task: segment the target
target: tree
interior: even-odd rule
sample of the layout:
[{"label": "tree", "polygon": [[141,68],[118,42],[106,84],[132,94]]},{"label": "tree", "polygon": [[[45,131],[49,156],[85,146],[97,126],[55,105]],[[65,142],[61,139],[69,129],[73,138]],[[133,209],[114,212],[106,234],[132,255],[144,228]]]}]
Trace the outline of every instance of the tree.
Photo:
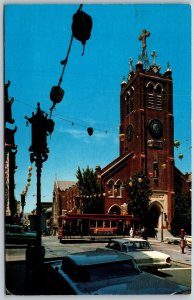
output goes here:
[{"label": "tree", "polygon": [[174,235],[180,235],[180,230],[183,228],[187,234],[191,234],[191,196],[190,192],[182,194],[179,193],[175,195],[174,202],[174,215],[171,226],[172,228],[171,230]]},{"label": "tree", "polygon": [[128,197],[128,213],[140,218],[141,225],[147,227],[148,223],[148,210],[150,201],[150,197],[152,193],[150,186],[150,181],[148,177],[145,174],[136,172],[126,183],[125,186]]},{"label": "tree", "polygon": [[80,196],[81,202],[77,203],[78,207],[82,205],[82,212],[85,213],[103,213],[103,201],[101,193],[101,187],[97,180],[96,172],[91,169],[90,169],[88,165],[87,167],[84,171],[84,169],[81,170],[79,166],[77,171],[76,176],[78,180],[78,187],[80,192]]}]

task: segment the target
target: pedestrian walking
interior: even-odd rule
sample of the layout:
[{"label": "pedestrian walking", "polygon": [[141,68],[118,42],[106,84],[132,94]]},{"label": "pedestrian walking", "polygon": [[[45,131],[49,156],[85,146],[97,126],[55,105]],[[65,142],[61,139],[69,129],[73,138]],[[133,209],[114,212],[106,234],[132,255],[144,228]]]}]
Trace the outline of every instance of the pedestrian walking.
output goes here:
[{"label": "pedestrian walking", "polygon": [[147,240],[147,234],[146,229],[144,226],[141,230],[141,235],[143,239]]},{"label": "pedestrian walking", "polygon": [[132,226],[129,233],[131,238],[135,237],[134,236],[134,232]]},{"label": "pedestrian walking", "polygon": [[158,239],[158,235],[157,237],[158,231],[155,227],[155,239],[159,240]]}]

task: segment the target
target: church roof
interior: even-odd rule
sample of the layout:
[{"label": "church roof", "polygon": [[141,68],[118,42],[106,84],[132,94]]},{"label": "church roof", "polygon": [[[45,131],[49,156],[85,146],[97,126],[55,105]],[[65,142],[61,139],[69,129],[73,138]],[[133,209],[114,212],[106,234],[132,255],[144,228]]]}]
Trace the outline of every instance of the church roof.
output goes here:
[{"label": "church roof", "polygon": [[129,152],[131,153],[128,153],[124,155],[122,155],[117,158],[105,167],[102,170],[101,176],[104,176],[106,173],[119,166],[120,162],[121,163],[127,158],[131,156],[132,156],[133,153]]},{"label": "church roof", "polygon": [[56,184],[57,188],[61,191],[64,191],[69,188],[75,185],[76,185],[77,182],[75,181],[62,181],[56,180]]}]

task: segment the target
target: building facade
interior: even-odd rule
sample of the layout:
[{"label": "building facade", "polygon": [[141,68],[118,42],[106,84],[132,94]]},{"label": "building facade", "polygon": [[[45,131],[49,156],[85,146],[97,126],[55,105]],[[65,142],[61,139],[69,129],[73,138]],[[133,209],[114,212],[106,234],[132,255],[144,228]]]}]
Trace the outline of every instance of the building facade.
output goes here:
[{"label": "building facade", "polygon": [[75,181],[60,181],[56,179],[54,183],[53,195],[52,214],[52,224],[56,225],[58,222],[58,216],[63,215],[67,213],[77,213],[76,201],[78,193],[78,191],[77,186]]},{"label": "building facade", "polygon": [[[156,61],[157,54],[154,50],[151,54],[152,60],[150,64],[146,49],[146,40],[150,34],[148,31],[144,30],[138,39],[142,42],[142,51],[134,67],[131,58],[128,79],[121,82],[120,101],[120,155],[116,159],[106,166],[102,168],[99,166],[95,167],[98,180],[101,183],[104,200],[104,214],[126,214],[128,200],[124,186],[124,182],[137,172],[141,172],[149,177],[152,191],[149,210],[150,214],[149,219],[153,227],[164,228],[170,229],[174,211],[173,198],[178,187],[181,192],[189,191],[191,183],[191,177],[184,175],[174,166],[174,127],[173,104],[173,88],[172,71],[168,63],[164,73],[161,73],[161,68]],[[59,203],[63,203],[63,207],[60,211],[62,215],[62,209],[76,211],[76,207],[70,206],[74,203],[68,195],[69,191],[60,192],[62,196],[56,196],[55,200],[64,197],[66,202],[57,200]],[[67,188],[78,194],[74,182],[74,186]]]},{"label": "building facade", "polygon": [[15,134],[18,127],[11,128],[15,121],[12,117],[12,105],[14,101],[14,98],[9,99],[9,95],[8,91],[10,84],[9,80],[8,83],[4,85],[4,112],[5,132],[4,139],[5,144],[4,149],[4,167],[5,173],[4,180],[5,214],[5,223],[14,223],[14,216],[19,217],[20,213],[19,212],[19,207],[15,197],[15,172],[17,168],[16,163],[17,146],[15,143]]},{"label": "building facade", "polygon": [[120,102],[120,156],[103,169],[98,171],[98,176],[101,177],[103,188],[106,194],[105,199],[105,213],[122,213],[123,207],[127,201],[125,191],[122,189],[123,183],[137,172],[141,172],[145,174],[150,178],[150,182],[152,193],[149,210],[150,214],[150,223],[155,227],[161,228],[161,226],[170,230],[174,211],[173,200],[175,192],[175,182],[181,182],[182,191],[189,191],[189,181],[174,165],[174,127],[173,104],[173,88],[172,71],[168,63],[163,75],[160,71],[161,67],[156,62],[157,53],[154,50],[151,54],[152,58],[151,64],[146,51],[146,40],[150,34],[145,29],[139,37],[142,42],[142,52],[134,68],[132,59],[130,59],[130,68],[128,78],[121,83]]}]

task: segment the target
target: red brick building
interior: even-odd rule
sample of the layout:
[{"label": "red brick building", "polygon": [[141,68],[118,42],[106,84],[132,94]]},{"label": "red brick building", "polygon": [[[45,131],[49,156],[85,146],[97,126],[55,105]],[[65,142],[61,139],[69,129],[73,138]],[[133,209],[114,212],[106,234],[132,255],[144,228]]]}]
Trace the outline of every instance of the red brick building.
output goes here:
[{"label": "red brick building", "polygon": [[154,50],[151,55],[153,59],[152,63],[149,62],[148,56],[146,50],[146,39],[149,35],[148,31],[144,30],[138,40],[143,40],[142,47],[142,52],[135,66],[135,71],[130,58],[130,66],[129,75],[127,81],[123,80],[121,84],[120,101],[120,156],[104,168],[97,167],[98,176],[101,178],[102,185],[105,192],[105,213],[122,213],[123,207],[127,201],[125,191],[122,186],[123,182],[131,177],[137,172],[142,172],[150,178],[153,193],[151,197],[150,212],[150,220],[154,227],[161,227],[162,217],[163,217],[163,227],[170,229],[171,223],[173,216],[173,199],[175,192],[175,178],[181,192],[189,191],[191,182],[191,178],[182,174],[174,165],[174,127],[173,104],[173,90],[172,71],[168,64],[166,70],[163,74],[160,71],[161,67],[155,63],[157,55]]},{"label": "red brick building", "polygon": [[[103,168],[96,167],[97,176],[102,186],[102,192],[104,196],[104,214],[126,214],[128,199],[124,188],[123,183],[137,172],[142,172],[150,177],[152,193],[150,207],[150,221],[154,227],[161,228],[161,223],[166,228],[170,229],[174,210],[173,201],[176,185],[180,192],[190,191],[191,179],[188,174],[184,175],[174,166],[174,127],[173,104],[173,88],[172,71],[168,65],[163,75],[160,71],[161,67],[156,62],[157,53],[154,50],[151,55],[153,60],[150,64],[146,50],[146,38],[150,35],[145,29],[139,39],[142,43],[142,52],[135,66],[132,65],[132,59],[130,59],[130,68],[128,78],[121,83],[120,102],[120,156]],[[65,197],[66,202],[58,201],[64,205],[60,212],[64,209],[69,211],[73,209],[72,203],[76,202],[67,196],[68,191],[61,192],[61,197]],[[74,199],[78,193],[74,185],[72,192]],[[76,211],[76,207],[74,207],[74,212]]]},{"label": "red brick building", "polygon": [[58,216],[63,215],[67,213],[77,213],[76,204],[76,198],[78,194],[78,190],[75,181],[63,181],[55,180],[53,194],[52,216],[52,222],[53,224],[57,224],[57,220]]}]

